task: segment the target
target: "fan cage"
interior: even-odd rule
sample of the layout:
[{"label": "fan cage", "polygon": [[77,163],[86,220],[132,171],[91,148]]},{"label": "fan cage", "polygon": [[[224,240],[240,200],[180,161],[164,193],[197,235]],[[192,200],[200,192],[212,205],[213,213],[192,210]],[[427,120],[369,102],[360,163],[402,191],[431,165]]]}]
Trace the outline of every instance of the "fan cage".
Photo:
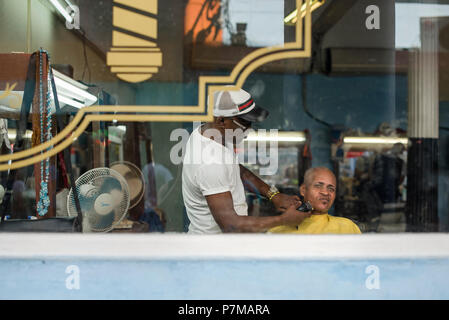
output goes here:
[{"label": "fan cage", "polygon": [[[124,219],[128,211],[130,203],[129,194],[129,188],[124,177],[116,171],[110,168],[105,167],[92,169],[83,174],[76,180],[75,185],[81,205],[83,217],[83,232],[107,232],[113,229]],[[90,193],[87,199],[80,191],[81,186],[88,186],[88,188],[97,188],[98,192],[100,187],[103,187],[106,179],[111,179],[110,184],[114,181],[119,183],[122,191],[122,197],[119,204],[113,209],[113,219],[109,213],[108,215],[109,221],[103,227],[101,219],[106,220],[105,216],[100,215],[92,210],[93,204],[98,193],[94,191]],[[67,204],[68,216],[77,216],[77,211],[73,191],[73,189],[70,189]],[[90,206],[89,210],[86,210],[86,203]]]},{"label": "fan cage", "polygon": [[[142,186],[141,190],[140,191],[136,197],[132,198],[131,197],[132,192],[130,189],[130,204],[129,209],[130,209],[136,206],[142,199],[145,193],[145,181],[143,173],[136,165],[130,162],[126,161],[116,161],[111,164],[110,167],[112,169],[117,166],[119,165],[123,165],[127,167],[134,176],[134,178],[137,178],[141,180]],[[116,171],[120,173],[117,169]],[[124,177],[125,179],[126,181],[126,177]]]}]

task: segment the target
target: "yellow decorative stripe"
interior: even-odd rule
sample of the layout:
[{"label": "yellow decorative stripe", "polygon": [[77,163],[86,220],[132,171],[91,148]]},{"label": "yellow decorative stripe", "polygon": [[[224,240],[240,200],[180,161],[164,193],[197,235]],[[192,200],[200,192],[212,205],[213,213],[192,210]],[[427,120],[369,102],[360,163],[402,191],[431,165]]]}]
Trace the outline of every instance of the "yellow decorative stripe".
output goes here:
[{"label": "yellow decorative stripe", "polygon": [[112,67],[111,70],[112,73],[156,73],[158,70],[158,68],[156,67]]},{"label": "yellow decorative stripe", "polygon": [[162,66],[162,52],[107,52],[107,64],[111,66]]},{"label": "yellow decorative stripe", "polygon": [[113,24],[114,26],[153,38],[157,39],[157,20],[151,17],[149,17],[124,9],[117,7],[113,7]]},{"label": "yellow decorative stripe", "polygon": [[256,69],[265,64],[276,60],[280,60],[292,58],[303,58],[311,56],[306,52],[292,51],[290,52],[282,52],[275,54],[259,59],[255,62],[251,64],[251,66],[246,69],[245,70],[240,76],[236,84],[237,87],[241,87],[245,81],[248,76]]},{"label": "yellow decorative stripe", "polygon": [[135,48],[125,47],[127,48],[121,47],[114,47],[109,50],[112,52],[160,52],[160,49],[156,47],[154,48]]},{"label": "yellow decorative stripe", "polygon": [[[113,30],[112,40],[112,44],[114,47],[118,47],[122,46],[127,47],[156,47],[156,43],[148,40],[146,40],[126,34],[119,31]],[[113,50],[114,48],[110,49]]]},{"label": "yellow decorative stripe", "polygon": [[136,122],[147,122],[151,121],[168,122],[168,121],[175,122],[185,122],[200,121],[209,122],[213,120],[213,116],[203,115],[205,116],[191,115],[181,115],[178,119],[174,121],[171,116],[167,115],[101,115],[88,115],[74,132],[69,139],[66,139],[52,149],[46,152],[25,160],[13,162],[10,164],[4,164],[0,165],[0,171],[3,171],[11,169],[15,169],[31,165],[39,162],[49,157],[54,156],[72,144],[75,139],[81,135],[89,124],[90,122],[97,121],[111,121],[115,120],[129,122],[131,121]]},{"label": "yellow decorative stripe", "polygon": [[[150,121],[169,121],[178,122],[178,120],[161,120],[164,119],[172,119],[173,115],[142,115],[141,112],[153,113],[157,112],[162,113],[194,113],[198,110],[198,106],[141,106],[132,105],[128,106],[93,106],[84,108],[79,110],[72,121],[59,133],[55,137],[48,141],[35,147],[15,153],[0,156],[0,163],[23,158],[27,158],[48,148],[56,145],[76,129],[86,113],[111,112],[111,113],[122,112],[130,113],[135,112],[140,114],[134,115],[123,115],[119,114],[111,115],[107,115],[107,117],[112,117],[113,119],[122,120],[122,116],[126,117],[127,121],[140,121],[142,116],[154,116]],[[187,115],[190,117],[198,117],[198,115]],[[71,135],[71,137],[78,137],[78,135]],[[100,115],[100,117],[105,117],[106,115]],[[97,120],[100,121],[109,121],[107,120]],[[91,117],[88,114],[86,118]],[[180,115],[179,117],[184,117],[184,115]],[[192,122],[197,120],[188,120]]]},{"label": "yellow decorative stripe", "polygon": [[147,80],[151,78],[153,74],[151,73],[142,73],[138,74],[134,73],[130,74],[131,73],[119,73],[115,75],[120,79],[127,82],[134,83],[138,83]]},{"label": "yellow decorative stripe", "polygon": [[115,3],[123,4],[124,5],[153,14],[157,14],[158,12],[158,0],[114,0]]}]

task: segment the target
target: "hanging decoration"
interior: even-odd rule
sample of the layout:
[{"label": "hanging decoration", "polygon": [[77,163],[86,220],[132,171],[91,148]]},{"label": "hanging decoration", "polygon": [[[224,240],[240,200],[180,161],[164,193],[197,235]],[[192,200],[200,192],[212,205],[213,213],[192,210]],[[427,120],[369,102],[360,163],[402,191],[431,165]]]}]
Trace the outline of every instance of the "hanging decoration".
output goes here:
[{"label": "hanging decoration", "polygon": [[[39,54],[39,95],[40,129],[40,144],[44,143],[52,138],[52,133],[51,104],[52,99],[51,88],[51,82],[49,70],[50,66],[50,57],[47,51],[40,49]],[[41,161],[40,166],[40,186],[39,199],[37,205],[37,211],[40,217],[47,214],[50,204],[50,199],[48,190],[48,186],[50,173],[50,158]],[[47,74],[47,89],[45,102],[44,106],[44,95],[43,93],[44,89],[43,58],[43,54],[46,54],[47,58],[47,68],[45,71]]]}]

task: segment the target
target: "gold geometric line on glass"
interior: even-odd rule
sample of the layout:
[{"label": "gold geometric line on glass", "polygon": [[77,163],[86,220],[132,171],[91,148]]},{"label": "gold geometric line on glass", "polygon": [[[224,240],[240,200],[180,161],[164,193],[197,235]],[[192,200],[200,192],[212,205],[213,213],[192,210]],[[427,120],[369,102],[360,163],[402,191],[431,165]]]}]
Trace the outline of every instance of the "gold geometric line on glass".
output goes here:
[{"label": "gold geometric line on glass", "polygon": [[[70,145],[84,131],[79,129],[86,128],[90,122],[99,121],[154,122],[175,122],[212,121],[213,117],[212,110],[208,105],[214,105],[212,100],[207,103],[207,96],[213,96],[213,92],[224,88],[230,85],[237,89],[242,87],[247,77],[255,70],[261,66],[272,61],[295,58],[307,58],[311,56],[311,37],[312,31],[310,6],[307,4],[304,22],[304,34],[303,30],[303,19],[298,19],[296,25],[296,38],[294,42],[285,43],[284,45],[261,48],[249,54],[239,61],[228,76],[200,76],[198,83],[198,105],[137,105],[91,106],[80,109],[70,123],[59,133],[50,140],[33,148],[7,155],[0,155],[0,171],[28,166],[54,155]],[[144,0],[115,0],[115,2],[123,4],[133,3],[136,9],[142,9],[150,1]],[[302,0],[297,0],[297,8],[301,8]],[[52,150],[45,150],[52,146]]]},{"label": "gold geometric line on glass", "polygon": [[[156,18],[132,11],[115,5],[116,3],[124,5],[130,8],[157,15],[158,10],[157,5],[158,0],[114,0],[113,7],[113,25],[114,29],[112,33],[112,47],[107,54],[107,65],[111,67],[111,72],[115,74],[121,80],[132,83],[138,83],[150,79],[154,74],[158,73],[159,69],[162,65],[162,53],[156,42],[150,41],[138,35],[157,40],[157,33],[158,23]],[[119,30],[131,31],[133,35],[125,33]]]}]

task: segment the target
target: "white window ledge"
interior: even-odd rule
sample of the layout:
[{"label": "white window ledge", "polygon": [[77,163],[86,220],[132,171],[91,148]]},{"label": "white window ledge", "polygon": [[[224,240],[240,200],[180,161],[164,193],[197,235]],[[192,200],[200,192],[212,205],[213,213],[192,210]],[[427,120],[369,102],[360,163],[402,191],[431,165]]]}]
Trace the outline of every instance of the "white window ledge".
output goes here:
[{"label": "white window ledge", "polygon": [[171,233],[159,234],[58,234],[2,233],[0,237],[0,259],[72,258],[91,259],[180,260],[323,260],[348,259],[352,260],[367,259],[418,259],[449,258],[449,234],[432,233],[428,234],[376,234],[354,235],[282,235],[264,234],[192,235]]}]

